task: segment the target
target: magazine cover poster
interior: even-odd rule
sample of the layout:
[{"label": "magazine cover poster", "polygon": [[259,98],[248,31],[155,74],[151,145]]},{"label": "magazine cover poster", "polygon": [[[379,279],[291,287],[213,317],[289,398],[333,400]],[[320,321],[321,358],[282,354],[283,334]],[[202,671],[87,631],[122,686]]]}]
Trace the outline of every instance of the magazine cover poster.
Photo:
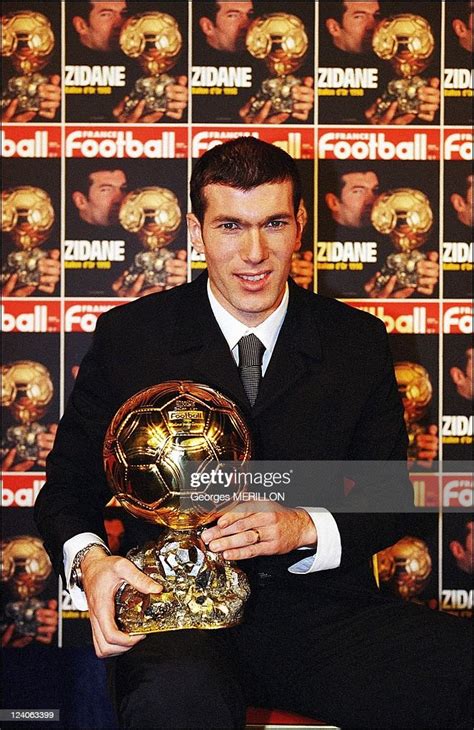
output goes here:
[{"label": "magazine cover poster", "polygon": [[445,3],[446,20],[445,31],[444,101],[445,105],[445,123],[457,125],[472,125],[473,121],[472,100],[473,88],[472,54],[474,49],[473,30],[474,5],[471,0],[465,0]]},{"label": "magazine cover poster", "polygon": [[319,60],[316,86],[319,99],[319,123],[391,125],[438,124],[440,103],[440,51],[441,3],[421,2],[408,6],[406,2],[344,2],[340,0],[319,3]]},{"label": "magazine cover poster", "polygon": [[61,3],[54,0],[50,2],[38,2],[8,1],[2,3],[2,122],[23,124],[31,122],[59,122],[61,113]]},{"label": "magazine cover poster", "polygon": [[59,334],[49,333],[12,333],[4,335],[4,347],[2,361],[2,470],[18,472],[29,471],[44,471],[46,458],[52,447],[59,418],[60,385],[59,376]]},{"label": "magazine cover poster", "polygon": [[472,305],[461,302],[455,303],[444,303],[443,372],[443,405],[442,426],[443,456],[445,460],[468,460],[472,458],[473,429],[473,420],[472,409],[474,397],[473,369],[472,320]]},{"label": "magazine cover poster", "polygon": [[410,335],[392,334],[389,339],[394,365],[397,384],[404,408],[404,416],[409,440],[408,457],[410,472],[426,472],[435,468],[439,453],[439,428],[438,417],[439,383],[438,375],[439,369],[439,335]]},{"label": "magazine cover poster", "polygon": [[294,2],[286,6],[279,2],[238,2],[217,0],[193,3],[192,69],[191,84],[193,110],[192,115],[193,122],[260,124],[312,124],[314,117],[314,3]]},{"label": "magazine cover poster", "polygon": [[[443,514],[443,564],[441,609],[458,616],[465,618],[472,618],[473,600],[473,580],[474,564],[473,560],[474,540],[474,523],[472,512],[464,511]],[[470,488],[472,511],[472,478],[457,479],[466,492]]]},{"label": "magazine cover poster", "polygon": [[418,299],[437,297],[439,289],[438,188],[439,161],[430,159],[416,160],[354,159],[325,159],[318,161],[318,236],[316,256],[317,268],[317,291],[322,294],[339,298],[396,299]]},{"label": "magazine cover poster", "polygon": [[444,287],[444,298],[472,298],[473,246],[473,237],[472,233],[474,221],[473,201],[472,140],[472,132],[458,130],[452,131],[446,132],[445,148],[447,155],[444,168],[444,219],[442,263],[443,267]]},{"label": "magazine cover poster", "polygon": [[66,166],[66,237],[64,242],[63,253],[66,280],[65,289],[67,297],[111,297],[128,298],[169,288],[185,282],[187,277],[186,232],[185,222],[187,163],[185,159],[146,159],[68,158]]},{"label": "magazine cover poster", "polygon": [[2,296],[7,297],[45,297],[58,296],[61,276],[60,251],[60,160],[55,158],[36,158],[24,159],[11,158],[4,162],[2,172],[2,230],[4,242],[2,256]]},{"label": "magazine cover poster", "polygon": [[186,122],[188,101],[187,70],[187,2],[180,0],[173,2],[154,2],[126,1],[109,4],[73,0],[66,3],[66,61],[63,80],[66,97],[66,120],[97,123],[106,122],[141,124]]},{"label": "magazine cover poster", "polygon": [[[2,597],[0,605],[0,627],[2,638],[2,648],[21,650],[27,647],[54,647],[58,645],[58,579],[54,573],[50,559],[37,532],[33,517],[32,501],[29,507],[9,506],[3,510],[2,524]],[[32,493],[37,486],[34,482],[40,481],[24,475],[16,477],[12,474],[5,477],[4,486],[8,496],[22,493],[23,498],[28,491]],[[16,501],[21,503],[21,497]]]}]

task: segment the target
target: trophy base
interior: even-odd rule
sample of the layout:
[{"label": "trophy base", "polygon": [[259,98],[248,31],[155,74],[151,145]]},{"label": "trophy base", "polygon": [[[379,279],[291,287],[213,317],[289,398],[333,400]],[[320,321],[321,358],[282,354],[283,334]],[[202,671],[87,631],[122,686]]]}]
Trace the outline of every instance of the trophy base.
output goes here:
[{"label": "trophy base", "polygon": [[9,278],[15,273],[18,277],[16,287],[23,286],[37,286],[40,281],[40,274],[38,264],[41,259],[47,257],[47,252],[38,248],[20,251],[14,251],[9,254],[6,262],[2,268],[1,279],[2,287],[6,284]]},{"label": "trophy base", "polygon": [[167,285],[168,273],[165,268],[166,261],[175,258],[173,253],[164,247],[154,251],[146,251],[138,253],[134,259],[134,263],[129,267],[129,271],[124,280],[124,285],[127,289],[132,286],[140,275],[144,274],[144,280],[143,289],[158,286],[163,286]]},{"label": "trophy base", "polygon": [[40,107],[39,85],[48,83],[48,77],[38,73],[26,76],[16,76],[9,79],[6,90],[2,93],[1,106],[2,112],[6,109],[14,99],[18,99],[18,103],[15,114],[18,114],[30,111],[38,111]]},{"label": "trophy base", "polygon": [[35,597],[8,603],[5,608],[5,617],[13,621],[15,625],[15,631],[18,635],[26,637],[34,637],[37,633],[39,624],[36,618],[36,610],[47,607],[47,603],[38,599]]},{"label": "trophy base", "polygon": [[408,438],[409,440],[407,452],[408,459],[411,461],[416,461],[418,458],[418,453],[417,438],[418,436],[426,433],[426,428],[416,423],[409,423],[407,427]]},{"label": "trophy base", "polygon": [[47,428],[43,425],[37,422],[33,422],[26,424],[18,424],[11,426],[7,429],[6,436],[2,441],[1,446],[0,453],[2,460],[13,447],[16,451],[15,463],[23,461],[37,461],[39,457],[39,447],[37,442],[37,438],[39,434],[47,432]]},{"label": "trophy base", "polygon": [[375,285],[377,291],[382,290],[387,284],[392,276],[397,275],[394,291],[406,288],[416,288],[418,284],[418,277],[417,266],[419,262],[426,259],[425,255],[417,251],[406,252],[402,252],[389,255],[376,280]]},{"label": "trophy base", "polygon": [[292,75],[287,75],[266,79],[263,81],[254,101],[252,103],[250,109],[251,114],[257,114],[268,100],[272,101],[270,115],[282,113],[291,113],[293,109],[292,90],[294,86],[301,85],[301,80]]},{"label": "trophy base", "polygon": [[124,111],[128,114],[132,112],[140,101],[145,100],[145,104],[144,113],[166,112],[167,106],[166,86],[171,83],[175,83],[175,78],[165,74],[161,74],[156,76],[141,77],[135,83],[133,90],[130,92],[129,97],[125,104]]},{"label": "trophy base", "polygon": [[427,80],[415,75],[414,77],[394,79],[390,81],[386,89],[377,105],[376,116],[381,118],[395,100],[397,103],[397,108],[395,118],[407,114],[418,114],[420,105],[418,94],[419,89],[427,85]]},{"label": "trophy base", "polygon": [[233,627],[241,622],[245,603],[250,593],[248,581],[244,573],[219,555],[208,550],[196,531],[186,531],[168,530],[161,539],[147,543],[142,547],[131,550],[127,556],[136,566],[163,586],[162,592],[146,595],[139,592],[128,584],[124,584],[116,594],[116,617],[119,628],[131,635],[144,634],[185,629],[202,629],[209,630]]}]

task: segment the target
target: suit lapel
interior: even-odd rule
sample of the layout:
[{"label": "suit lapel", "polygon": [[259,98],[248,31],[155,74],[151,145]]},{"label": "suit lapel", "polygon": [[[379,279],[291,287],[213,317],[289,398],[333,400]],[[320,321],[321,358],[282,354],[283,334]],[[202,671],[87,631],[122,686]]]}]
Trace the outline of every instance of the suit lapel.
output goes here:
[{"label": "suit lapel", "polygon": [[261,383],[252,415],[256,416],[278,399],[311,369],[312,361],[322,359],[322,352],[319,332],[309,302],[309,295],[290,281],[290,294],[288,311],[281,329],[269,366]]}]

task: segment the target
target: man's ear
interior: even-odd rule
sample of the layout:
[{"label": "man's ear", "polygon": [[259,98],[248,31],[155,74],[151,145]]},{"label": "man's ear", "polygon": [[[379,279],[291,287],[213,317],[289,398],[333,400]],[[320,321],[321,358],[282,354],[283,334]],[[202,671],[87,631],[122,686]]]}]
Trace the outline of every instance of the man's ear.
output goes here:
[{"label": "man's ear", "polygon": [[452,194],[450,199],[454,210],[458,213],[463,213],[466,208],[466,203],[463,197],[458,193]]},{"label": "man's ear", "polygon": [[302,238],[303,232],[308,220],[308,215],[306,207],[303,198],[300,202],[296,217],[297,225],[297,234],[295,244],[295,252],[301,248]]},{"label": "man's ear", "polygon": [[205,247],[202,235],[202,228],[201,224],[196,215],[192,213],[187,213],[187,222],[190,240],[192,245],[196,252],[201,253],[205,253]]},{"label": "man's ear", "polygon": [[199,25],[204,35],[207,36],[211,35],[214,29],[214,24],[209,18],[205,17],[201,17],[199,20]]},{"label": "man's ear", "polygon": [[467,28],[465,23],[460,19],[454,19],[452,22],[452,27],[454,32],[458,38],[463,38],[466,34],[468,29]]},{"label": "man's ear", "polygon": [[456,386],[461,386],[465,379],[465,375],[461,369],[457,367],[452,367],[450,370],[450,375],[453,382]]},{"label": "man's ear", "polygon": [[464,553],[465,551],[463,547],[457,540],[454,540],[450,542],[449,547],[454,558],[458,560],[463,558],[464,557]]},{"label": "man's ear", "polygon": [[88,30],[88,25],[85,19],[80,16],[74,16],[72,19],[72,24],[75,30],[79,36],[84,35]]},{"label": "man's ear", "polygon": [[336,38],[339,34],[341,26],[340,25],[336,20],[332,18],[328,18],[326,21],[326,28],[331,36]]},{"label": "man's ear", "polygon": [[80,191],[76,191],[72,193],[72,200],[74,204],[79,211],[84,209],[86,207],[87,203],[87,199],[85,195],[81,192]]},{"label": "man's ear", "polygon": [[337,196],[333,193],[327,193],[325,196],[325,201],[327,206],[331,212],[332,213],[336,212],[338,208],[339,204],[339,200]]}]

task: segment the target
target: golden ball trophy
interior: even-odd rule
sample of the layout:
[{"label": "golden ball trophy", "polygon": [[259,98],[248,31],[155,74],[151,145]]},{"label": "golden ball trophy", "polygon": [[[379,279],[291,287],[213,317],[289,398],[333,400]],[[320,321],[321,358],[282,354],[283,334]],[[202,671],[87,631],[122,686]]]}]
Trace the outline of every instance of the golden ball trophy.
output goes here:
[{"label": "golden ball trophy", "polygon": [[50,197],[45,191],[40,188],[32,186],[21,186],[2,191],[1,231],[9,236],[12,241],[19,250],[11,252],[2,268],[1,281],[3,287],[13,274],[18,275],[16,287],[38,285],[40,280],[39,261],[47,256],[46,252],[38,248],[40,244],[48,239],[55,220],[55,214]]},{"label": "golden ball trophy", "polygon": [[21,10],[1,17],[2,31],[2,57],[10,59],[15,71],[23,75],[10,77],[2,96],[1,108],[3,112],[14,99],[19,99],[15,114],[31,111],[38,111],[40,107],[39,86],[48,82],[48,78],[38,72],[48,64],[54,48],[55,40],[52,28],[49,19],[41,13],[28,10]]},{"label": "golden ball trophy", "polygon": [[137,254],[124,280],[124,286],[128,288],[132,286],[140,275],[144,274],[145,278],[143,288],[166,286],[168,274],[165,268],[166,262],[175,258],[175,254],[165,247],[176,238],[181,223],[182,217],[177,197],[170,189],[154,186],[150,186],[129,192],[122,202],[119,212],[119,221],[124,229],[137,235],[145,250]]},{"label": "golden ball trophy", "polygon": [[397,252],[389,255],[376,280],[375,287],[377,291],[382,290],[387,284],[392,276],[396,275],[395,291],[405,288],[416,288],[418,284],[418,262],[427,259],[425,255],[416,250],[428,240],[433,224],[433,214],[429,200],[423,192],[410,188],[398,188],[381,194],[374,203],[371,213],[371,222],[375,229],[384,235],[388,235],[392,242]]},{"label": "golden ball trophy", "polygon": [[127,113],[131,113],[140,101],[145,99],[144,113],[166,112],[167,108],[166,85],[176,83],[175,78],[166,73],[176,64],[183,45],[182,38],[177,21],[169,14],[156,11],[150,11],[130,17],[123,26],[120,35],[119,42],[122,50],[126,55],[139,61],[141,67],[148,75],[140,78],[136,81],[123,110]]},{"label": "golden ball trophy", "polygon": [[1,405],[9,410],[17,424],[9,427],[6,432],[6,436],[2,441],[2,459],[12,448],[16,449],[16,461],[37,461],[38,455],[37,436],[49,430],[42,424],[38,423],[37,419],[42,417],[46,412],[54,393],[54,388],[49,371],[41,363],[29,360],[22,360],[1,366],[2,383],[1,396]]},{"label": "golden ball trophy", "polygon": [[[108,482],[120,504],[134,516],[169,528],[162,537],[130,551],[127,556],[136,566],[164,586],[161,593],[143,595],[126,583],[116,593],[116,615],[119,626],[129,634],[139,634],[182,629],[215,629],[233,626],[240,622],[250,589],[245,574],[221,556],[208,550],[200,536],[201,528],[213,521],[229,507],[245,489],[236,478],[251,458],[252,445],[249,430],[236,405],[226,397],[208,386],[186,381],[169,381],[146,389],[129,398],[116,413],[108,429],[104,444],[104,466]],[[219,476],[230,463],[229,472],[231,487],[223,486]]]},{"label": "golden ball trophy", "polygon": [[7,603],[5,607],[2,619],[1,633],[3,634],[9,624],[14,623],[16,633],[21,636],[35,636],[38,628],[36,613],[38,609],[47,607],[47,603],[36,598],[44,589],[48,578],[52,570],[52,565],[40,539],[29,535],[25,535],[4,539],[1,544],[0,581],[8,586],[9,592],[15,600]]},{"label": "golden ball trophy", "polygon": [[303,22],[297,16],[283,12],[278,12],[259,17],[252,21],[246,36],[246,48],[252,56],[264,62],[274,77],[264,80],[250,108],[251,114],[256,114],[269,99],[272,103],[270,114],[291,113],[293,109],[292,96],[292,87],[303,84],[301,80],[292,74],[303,65],[308,48],[308,39]]},{"label": "golden ball trophy", "polygon": [[381,20],[374,32],[372,42],[373,49],[377,56],[383,60],[389,61],[399,77],[390,81],[377,106],[376,116],[382,117],[395,100],[397,103],[397,109],[395,117],[407,114],[418,114],[420,103],[418,92],[420,88],[427,85],[427,80],[417,75],[428,67],[435,47],[435,41],[429,24],[423,17],[409,13],[405,13]]},{"label": "golden ball trophy", "polygon": [[395,362],[394,368],[399,392],[401,396],[404,408],[404,416],[409,439],[408,454],[409,459],[416,460],[418,454],[417,443],[417,436],[426,433],[426,429],[418,423],[426,413],[432,399],[433,389],[428,371],[420,364],[408,361]]},{"label": "golden ball trophy", "polygon": [[410,600],[422,592],[428,583],[432,570],[432,562],[428,547],[424,541],[417,537],[406,536],[393,545],[377,554],[377,564],[380,581],[388,585],[394,593],[405,600]]}]

